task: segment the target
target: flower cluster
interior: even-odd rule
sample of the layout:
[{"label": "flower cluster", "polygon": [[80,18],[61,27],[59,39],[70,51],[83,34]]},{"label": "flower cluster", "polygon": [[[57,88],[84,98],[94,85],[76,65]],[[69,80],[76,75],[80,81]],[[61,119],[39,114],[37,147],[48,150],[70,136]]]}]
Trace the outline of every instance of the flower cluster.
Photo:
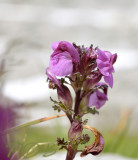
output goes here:
[{"label": "flower cluster", "polygon": [[[64,84],[65,80],[63,82],[63,78],[68,77],[71,83],[75,90],[81,89],[81,90],[83,97],[87,95],[89,98],[88,106],[96,106],[97,109],[101,108],[108,99],[107,96],[107,92],[108,84],[112,89],[113,85],[113,77],[112,73],[114,72],[114,68],[113,65],[115,62],[117,58],[117,54],[113,54],[113,56],[110,52],[106,51],[103,51],[98,48],[94,49],[91,45],[89,48],[84,48],[84,46],[80,47],[65,41],[60,41],[62,42],[57,42],[53,43],[52,47],[54,51],[50,57],[50,61],[49,68],[46,69],[46,73],[51,84],[57,88],[58,92],[58,96],[61,98],[62,96],[63,101],[67,101],[68,103],[72,102],[72,99],[70,93],[68,89]],[[103,76],[104,78],[105,83],[101,82],[102,78]],[[61,79],[57,79],[57,77],[62,77]],[[82,88],[77,88],[81,86],[82,84]],[[68,105],[71,107],[71,104]]]},{"label": "flower cluster", "polygon": [[[45,70],[48,77],[49,84],[49,88],[56,89],[58,97],[59,102],[52,100],[54,103],[54,109],[60,111],[64,111],[71,122],[71,126],[69,132],[69,138],[70,142],[68,152],[72,153],[72,157],[76,155],[77,149],[71,150],[77,146],[70,148],[72,144],[73,146],[75,141],[82,138],[80,138],[82,134],[83,126],[82,118],[84,114],[90,113],[94,114],[98,112],[97,109],[99,109],[105,104],[108,99],[107,94],[108,86],[113,87],[113,76],[114,68],[113,66],[117,58],[117,54],[112,54],[108,51],[103,51],[98,48],[93,48],[92,44],[91,46],[86,48],[83,46],[78,46],[65,41],[59,41],[61,42],[56,42],[52,44],[53,52],[50,59],[49,67]],[[70,91],[68,85],[72,86],[75,93],[74,106],[73,105],[73,99]],[[94,151],[96,155],[96,149],[93,148]],[[101,152],[98,149],[97,153]],[[94,143],[92,146],[95,147]],[[104,148],[100,148],[101,150]],[[103,144],[103,139],[102,142]]]}]

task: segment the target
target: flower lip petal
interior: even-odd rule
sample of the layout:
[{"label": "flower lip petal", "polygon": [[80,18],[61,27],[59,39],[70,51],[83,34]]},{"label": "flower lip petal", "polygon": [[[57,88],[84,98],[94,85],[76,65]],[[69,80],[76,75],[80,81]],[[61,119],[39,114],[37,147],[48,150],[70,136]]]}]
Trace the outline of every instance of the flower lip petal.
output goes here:
[{"label": "flower lip petal", "polygon": [[62,76],[66,76],[72,73],[73,67],[71,56],[66,52],[63,52],[63,53],[56,55],[53,57],[51,57],[50,62],[50,67],[51,71],[54,75],[62,77]]},{"label": "flower lip petal", "polygon": [[55,83],[58,87],[62,87],[61,86],[59,81],[54,74],[52,74],[50,69],[49,66],[46,70],[46,74],[51,81]]},{"label": "flower lip petal", "polygon": [[96,105],[96,104],[98,100],[98,98],[96,92],[95,92],[91,94],[89,98],[89,106],[93,106]]},{"label": "flower lip petal", "polygon": [[108,75],[110,76],[104,76],[104,79],[107,84],[112,88],[113,86],[113,75],[112,74],[112,73]]},{"label": "flower lip petal", "polygon": [[91,95],[90,93],[89,100],[89,106],[96,106],[97,109],[100,109],[106,102],[108,100],[107,95],[107,85],[104,83],[98,83],[94,86],[98,87],[99,86],[101,90],[102,88],[103,92],[100,92],[97,88]]}]

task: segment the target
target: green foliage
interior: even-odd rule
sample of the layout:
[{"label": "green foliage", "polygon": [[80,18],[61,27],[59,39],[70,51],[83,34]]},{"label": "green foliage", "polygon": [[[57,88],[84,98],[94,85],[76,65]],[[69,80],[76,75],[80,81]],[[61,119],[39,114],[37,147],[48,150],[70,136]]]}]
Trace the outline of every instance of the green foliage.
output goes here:
[{"label": "green foliage", "polygon": [[[13,142],[11,149],[11,152],[19,151],[20,152],[20,156],[22,156],[26,153],[32,148],[34,147],[34,148],[26,157],[26,159],[34,156],[38,154],[42,154],[44,156],[49,156],[55,153],[59,150],[60,146],[57,146],[57,137],[64,137],[64,139],[68,140],[67,135],[67,128],[62,129],[64,127],[59,125],[61,124],[57,124],[54,128],[54,129],[47,127],[48,128],[43,128],[31,127],[24,130],[23,129],[16,134],[16,142]],[[125,128],[120,132],[118,134],[106,133],[103,134],[105,142],[105,147],[103,151],[105,153],[111,153],[120,154],[127,157],[138,158],[138,154],[137,150],[138,146],[138,136],[129,136],[127,135],[128,127],[128,126]],[[90,136],[90,140],[87,144],[83,144],[83,140],[82,143],[78,149],[81,150],[87,145],[88,145],[92,144],[94,140],[94,136],[92,135],[90,131],[84,130],[84,135],[88,134]],[[87,141],[87,136],[86,139]]]}]

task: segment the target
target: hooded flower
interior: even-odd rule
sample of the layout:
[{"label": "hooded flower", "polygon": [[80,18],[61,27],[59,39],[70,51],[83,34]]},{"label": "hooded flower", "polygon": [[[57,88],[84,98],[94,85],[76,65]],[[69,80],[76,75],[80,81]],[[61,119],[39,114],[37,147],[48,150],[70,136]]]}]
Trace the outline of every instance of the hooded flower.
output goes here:
[{"label": "hooded flower", "polygon": [[102,88],[101,89],[105,92],[102,92],[97,89],[90,95],[89,100],[89,106],[96,106],[97,109],[100,109],[105,103],[108,99],[107,96],[107,85],[104,83],[97,83],[96,87]]},{"label": "hooded flower", "polygon": [[112,89],[113,85],[113,77],[112,73],[114,72],[113,64],[115,63],[117,58],[117,54],[113,54],[113,56],[110,52],[106,51],[102,51],[99,49],[97,49],[97,52],[98,56],[96,62],[97,62],[97,66],[100,71],[104,76],[104,79],[107,84],[109,84],[109,85]]},{"label": "hooded flower", "polygon": [[59,77],[66,76],[72,73],[73,69],[73,63],[77,63],[80,62],[80,59],[78,51],[76,50],[74,46],[70,43],[65,41],[60,41],[62,42],[56,42],[52,44],[52,48],[54,51],[52,54],[50,58],[50,64],[49,64],[51,72],[56,76],[61,76]]}]

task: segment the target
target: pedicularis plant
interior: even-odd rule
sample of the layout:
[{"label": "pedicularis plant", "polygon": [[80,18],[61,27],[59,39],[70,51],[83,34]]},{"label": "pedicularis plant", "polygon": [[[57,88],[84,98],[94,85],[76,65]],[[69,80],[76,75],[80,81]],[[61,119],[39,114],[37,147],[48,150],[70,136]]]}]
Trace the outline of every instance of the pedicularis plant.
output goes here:
[{"label": "pedicularis plant", "polygon": [[[105,103],[108,100],[107,95],[108,86],[113,87],[113,74],[114,70],[113,66],[117,58],[117,54],[112,54],[108,51],[103,51],[98,48],[93,48],[92,44],[90,47],[78,46],[74,43],[72,44],[66,41],[56,42],[52,44],[53,53],[50,58],[49,66],[46,70],[46,75],[48,76],[49,88],[57,90],[58,101],[51,99],[54,104],[53,108],[59,112],[61,111],[65,112],[65,113],[68,118],[70,122],[70,128],[68,132],[68,141],[63,141],[65,140],[57,137],[57,143],[60,149],[66,149],[67,151],[66,160],[73,160],[78,151],[78,145],[87,143],[90,139],[89,135],[83,133],[83,129],[88,129],[93,132],[95,137],[95,141],[90,145],[85,147],[81,152],[81,157],[85,156],[88,154],[98,155],[104,148],[104,140],[102,135],[99,131],[92,127],[87,125],[86,124],[88,120],[82,120],[83,116],[89,113],[94,114],[99,113],[98,111]],[[73,98],[69,89],[68,86],[71,86],[75,92],[74,103],[73,102]]]}]

